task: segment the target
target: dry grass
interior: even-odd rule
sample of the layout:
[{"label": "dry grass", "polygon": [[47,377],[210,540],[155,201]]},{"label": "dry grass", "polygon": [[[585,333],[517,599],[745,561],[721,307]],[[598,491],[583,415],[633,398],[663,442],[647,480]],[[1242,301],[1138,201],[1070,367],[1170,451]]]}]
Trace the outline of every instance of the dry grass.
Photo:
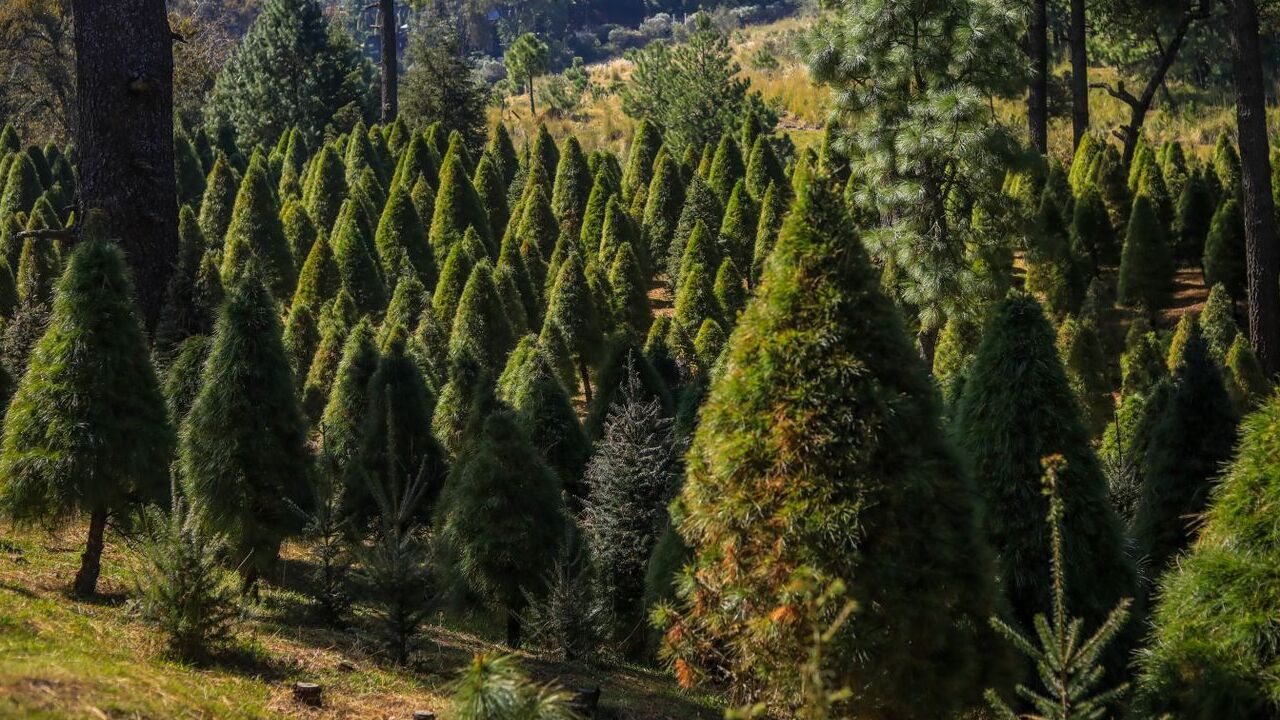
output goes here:
[{"label": "dry grass", "polygon": [[[101,585],[102,597],[91,602],[70,599],[63,593],[78,566],[81,537],[79,526],[53,535],[7,529],[0,543],[0,718],[308,718],[408,718],[415,709],[442,711],[453,674],[476,652],[500,652],[498,622],[484,615],[459,618],[441,615],[425,631],[424,647],[409,668],[392,668],[369,638],[367,613],[359,609],[351,631],[339,632],[309,623],[306,599],[296,589],[305,569],[299,547],[285,549],[282,575],[265,586],[262,601],[248,609],[231,646],[200,666],[169,658],[158,631],[138,615],[129,599],[128,567],[133,559],[119,538],[109,537]],[[560,664],[523,652],[522,660],[534,678],[570,687],[599,683],[604,689],[603,706],[617,717],[637,719],[718,715],[705,698],[683,694],[670,679],[642,667]],[[290,688],[294,681],[318,682],[324,689],[325,708],[313,710],[294,703]]]}]

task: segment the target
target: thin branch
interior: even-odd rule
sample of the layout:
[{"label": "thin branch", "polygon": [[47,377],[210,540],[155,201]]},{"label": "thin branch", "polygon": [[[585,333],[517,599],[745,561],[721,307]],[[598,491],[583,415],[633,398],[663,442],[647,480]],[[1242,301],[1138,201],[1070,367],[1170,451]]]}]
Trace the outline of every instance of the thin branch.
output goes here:
[{"label": "thin branch", "polygon": [[15,237],[19,239],[31,238],[36,239],[69,240],[75,241],[78,237],[78,232],[73,229],[37,229],[33,230],[25,230],[17,232]]}]

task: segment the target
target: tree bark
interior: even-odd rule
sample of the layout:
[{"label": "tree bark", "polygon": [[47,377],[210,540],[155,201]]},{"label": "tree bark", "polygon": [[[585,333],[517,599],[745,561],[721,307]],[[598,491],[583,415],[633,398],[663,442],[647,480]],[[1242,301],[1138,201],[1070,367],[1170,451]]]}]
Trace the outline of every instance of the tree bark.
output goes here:
[{"label": "tree bark", "polygon": [[1088,130],[1089,122],[1089,94],[1087,49],[1086,45],[1087,33],[1085,0],[1070,0],[1070,23],[1069,42],[1072,70],[1072,102],[1073,150],[1078,147]]},{"label": "tree bark", "polygon": [[1048,113],[1047,101],[1048,73],[1047,0],[1033,0],[1028,18],[1027,52],[1031,61],[1032,73],[1027,101],[1028,105],[1028,125],[1031,145],[1042,154],[1047,152],[1048,137],[1047,133]]},{"label": "tree bark", "polygon": [[150,330],[158,320],[167,282],[177,258],[177,206],[173,136],[172,40],[164,0],[71,0],[75,31],[79,192],[77,218],[86,218],[91,211],[99,211],[103,231],[124,249],[132,272],[142,317]]},{"label": "tree bark", "polygon": [[1248,288],[1248,320],[1250,342],[1265,372],[1270,376],[1280,370],[1280,249],[1277,245],[1275,213],[1265,110],[1266,102],[1260,38],[1255,0],[1225,0],[1231,11],[1238,130],[1241,162]]},{"label": "tree bark", "polygon": [[96,587],[100,574],[101,557],[104,546],[104,535],[108,516],[106,510],[96,510],[91,513],[88,536],[85,549],[82,554],[81,565],[73,582],[73,593],[79,597],[92,597],[96,592]]},{"label": "tree bark", "polygon": [[531,114],[531,119],[536,120],[536,111],[534,93],[534,84],[532,75],[530,75],[528,81],[528,87],[529,99]]},{"label": "tree bark", "polygon": [[380,33],[381,37],[380,59],[382,80],[381,91],[381,120],[384,125],[394,122],[398,114],[398,33],[395,0],[379,0]]}]

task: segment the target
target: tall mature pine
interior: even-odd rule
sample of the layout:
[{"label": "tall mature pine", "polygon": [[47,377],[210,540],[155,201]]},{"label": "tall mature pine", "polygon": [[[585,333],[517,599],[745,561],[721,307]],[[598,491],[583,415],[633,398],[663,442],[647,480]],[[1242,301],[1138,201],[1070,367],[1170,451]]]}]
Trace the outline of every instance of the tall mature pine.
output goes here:
[{"label": "tall mature pine", "polygon": [[116,246],[97,240],[86,240],[73,253],[57,290],[47,330],[38,343],[6,416],[0,462],[0,510],[13,519],[46,521],[66,519],[79,512],[89,515],[88,539],[72,589],[81,596],[95,593],[106,526],[109,516],[135,509],[141,503],[163,500],[168,493],[168,469],[175,443],[164,400],[151,361],[123,254]]},{"label": "tall mature pine", "polygon": [[292,376],[284,351],[274,303],[256,272],[251,270],[230,292],[217,323],[213,345],[206,367],[203,387],[183,426],[180,459],[185,490],[200,509],[204,521],[228,538],[234,564],[238,565],[247,590],[265,570],[271,569],[283,539],[300,528],[299,518],[288,503],[307,509],[313,496],[310,484],[311,460],[306,444],[306,422],[294,388]]},{"label": "tall mature pine", "polygon": [[[686,671],[695,672],[686,644],[712,643],[720,652],[716,663],[741,685],[761,685],[767,696],[788,702],[799,689],[796,668],[810,655],[813,627],[801,620],[805,600],[834,580],[843,581],[858,610],[823,648],[835,685],[858,688],[844,710],[856,717],[937,717],[976,704],[1001,660],[986,642],[985,622],[997,605],[987,551],[977,527],[978,509],[961,461],[943,433],[935,393],[892,301],[880,293],[879,280],[832,190],[817,180],[803,186],[757,295],[744,314],[700,416],[680,504],[679,532],[694,550],[692,576],[681,582],[681,611],[666,636]],[[817,583],[809,592],[796,582],[803,576]],[[813,619],[826,628],[829,614]]]},{"label": "tall mature pine", "polygon": [[957,410],[956,434],[971,459],[985,507],[984,530],[999,558],[1000,574],[1015,623],[1029,629],[1036,614],[1048,612],[1052,582],[1043,562],[1050,552],[1049,531],[1043,520],[1048,501],[1042,492],[1042,458],[1060,454],[1067,464],[1061,475],[1065,508],[1063,558],[1069,608],[1091,626],[1103,621],[1120,598],[1132,595],[1135,571],[1126,557],[1121,523],[1108,499],[1106,482],[1056,349],[1053,330],[1037,302],[1029,296],[1011,296],[1002,302],[988,321]]}]

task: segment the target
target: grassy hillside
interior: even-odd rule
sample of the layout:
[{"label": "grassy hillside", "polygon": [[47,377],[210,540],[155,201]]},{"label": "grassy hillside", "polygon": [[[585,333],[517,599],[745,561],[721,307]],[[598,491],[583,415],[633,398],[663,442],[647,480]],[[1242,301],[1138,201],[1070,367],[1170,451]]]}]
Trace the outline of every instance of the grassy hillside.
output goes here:
[{"label": "grassy hillside", "polygon": [[[414,710],[445,711],[449,685],[455,673],[476,652],[501,653],[496,620],[486,617],[442,617],[425,632],[421,650],[410,667],[397,669],[384,662],[371,636],[368,615],[361,607],[349,632],[337,632],[311,623],[302,582],[308,570],[296,546],[286,551],[281,575],[264,586],[260,603],[247,608],[232,645],[204,665],[178,663],[167,655],[161,636],[128,599],[132,586],[129,569],[134,559],[119,538],[109,537],[98,601],[69,600],[64,593],[78,565],[82,540],[79,526],[51,534],[5,527],[0,542],[0,718],[408,718]],[[604,714],[617,718],[719,717],[707,698],[682,693],[670,679],[649,670],[619,666],[592,667],[546,661],[525,653],[521,661],[534,678],[571,688],[600,684]],[[316,710],[294,703],[290,688],[295,681],[316,682],[324,688],[325,708]]]}]

